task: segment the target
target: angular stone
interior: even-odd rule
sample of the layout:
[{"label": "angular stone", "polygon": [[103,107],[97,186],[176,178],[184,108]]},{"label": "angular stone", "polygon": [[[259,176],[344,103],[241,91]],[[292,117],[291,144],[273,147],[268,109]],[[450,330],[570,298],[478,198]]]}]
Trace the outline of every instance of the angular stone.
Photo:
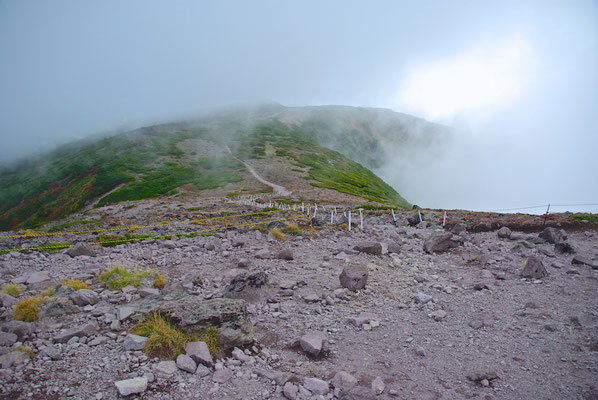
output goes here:
[{"label": "angular stone", "polygon": [[230,369],[226,368],[222,368],[224,369],[216,370],[214,373],[212,377],[213,382],[222,384],[227,382],[232,379],[233,375],[233,374]]},{"label": "angular stone", "polygon": [[367,267],[359,265],[355,265],[351,266],[346,266],[341,273],[339,277],[340,282],[341,286],[354,291],[362,289],[366,286],[367,281],[368,277],[368,271]]},{"label": "angular stone", "polygon": [[549,275],[540,258],[535,256],[530,256],[527,260],[524,268],[521,273],[521,276],[525,278],[535,279],[539,279],[544,278]]},{"label": "angular stone", "polygon": [[426,304],[427,303],[433,300],[432,296],[430,296],[424,293],[420,292],[413,296],[413,297],[416,303]]},{"label": "angular stone", "polygon": [[289,249],[283,249],[276,254],[276,258],[278,259],[285,260],[289,261],[294,259],[294,257],[293,252]]},{"label": "angular stone", "polygon": [[572,264],[576,264],[585,265],[592,267],[594,269],[598,269],[598,262],[595,262],[586,257],[579,255],[577,255],[572,258]]},{"label": "angular stone", "polygon": [[248,268],[250,264],[250,263],[249,259],[245,258],[241,258],[237,260],[237,268]]},{"label": "angular stone", "polygon": [[400,254],[401,252],[401,245],[393,242],[394,243],[389,243],[387,247],[388,252],[391,253]]},{"label": "angular stone", "polygon": [[88,346],[92,347],[100,345],[107,343],[108,339],[107,337],[103,336],[99,336],[88,342]]},{"label": "angular stone", "polygon": [[115,381],[115,385],[121,396],[127,396],[132,394],[143,393],[147,388],[148,381],[147,377],[143,376],[142,377],[138,377],[130,379]]},{"label": "angular stone", "polygon": [[369,241],[363,241],[365,242],[361,242],[354,246],[354,250],[368,254],[375,255],[381,255],[382,253],[382,247],[381,243],[377,242]]},{"label": "angular stone", "polygon": [[247,362],[251,361],[251,357],[245,354],[241,349],[237,348],[235,348],[232,352],[232,356],[236,359],[242,362]]},{"label": "angular stone", "polygon": [[218,330],[220,344],[225,348],[230,348],[236,346],[241,346],[251,343],[253,339],[252,327],[247,314],[245,301],[225,298],[218,298],[205,300],[197,296],[190,296],[180,292],[171,292],[158,298],[154,296],[140,299],[129,304],[136,312],[145,313],[155,311],[171,317],[171,321],[177,326],[187,332],[199,334],[207,328],[214,327]]},{"label": "angular stone", "polygon": [[451,231],[452,233],[456,235],[460,235],[465,232],[466,232],[467,227],[468,226],[463,223],[458,223],[454,225]]},{"label": "angular stone", "polygon": [[6,332],[12,333],[16,335],[21,341],[30,334],[34,332],[34,325],[31,323],[16,320],[12,320],[5,323],[0,326],[0,330]]},{"label": "angular stone", "polygon": [[177,366],[175,362],[176,361],[161,361],[154,365],[154,371],[159,375],[163,377],[169,377],[173,375],[177,372]]},{"label": "angular stone", "polygon": [[385,390],[385,386],[384,382],[381,377],[377,376],[372,382],[371,384],[371,388],[375,395],[381,395],[384,391]]},{"label": "angular stone", "polygon": [[336,373],[331,382],[334,388],[338,389],[342,392],[347,392],[357,384],[357,379],[352,375],[348,373],[343,371],[338,371],[340,372]]},{"label": "angular stone", "polygon": [[539,238],[541,238],[547,241],[548,243],[555,244],[565,239],[565,237],[561,231],[555,228],[551,227],[547,227],[539,234]]},{"label": "angular stone", "polygon": [[64,343],[68,342],[71,338],[76,337],[86,337],[95,334],[97,330],[95,324],[89,321],[88,323],[68,329],[61,333],[57,335],[53,338],[53,342],[58,343]]},{"label": "angular stone", "polygon": [[324,395],[328,393],[329,389],[329,384],[325,381],[315,378],[305,378],[304,381],[303,386],[311,392],[317,395]]},{"label": "angular stone", "polygon": [[138,290],[135,286],[129,285],[127,285],[121,289],[122,293],[127,294],[132,294],[137,292]]},{"label": "angular stone", "polygon": [[75,246],[70,248],[65,251],[65,253],[72,257],[83,256],[81,255],[90,256],[94,256],[94,252],[92,250],[87,244],[79,242]]},{"label": "angular stone", "polygon": [[240,299],[248,301],[258,301],[262,296],[262,289],[269,279],[264,271],[246,271],[234,276],[224,290],[223,297],[235,299]]},{"label": "angular stone", "polygon": [[195,361],[189,356],[185,354],[179,354],[176,360],[176,364],[178,368],[184,371],[191,373],[195,373],[197,369],[197,365]]},{"label": "angular stone", "polygon": [[290,382],[286,382],[284,385],[283,390],[283,394],[287,399],[292,400],[296,400],[298,395],[299,390],[297,386]]},{"label": "angular stone", "polygon": [[497,235],[499,238],[503,238],[507,239],[511,238],[512,232],[508,227],[502,227],[497,231]]},{"label": "angular stone", "polygon": [[44,271],[40,271],[29,274],[26,281],[27,284],[34,284],[39,283],[50,280],[49,273],[50,272]]},{"label": "angular stone", "polygon": [[72,293],[70,296],[71,301],[78,306],[93,305],[97,304],[99,302],[99,298],[97,294],[93,290],[87,289],[81,289]]},{"label": "angular stone", "polygon": [[17,335],[13,333],[5,332],[0,332],[0,347],[9,347],[13,345],[18,339]]},{"label": "angular stone", "polygon": [[323,348],[326,337],[326,333],[319,331],[313,331],[303,335],[300,339],[300,344],[302,349],[307,353],[315,357],[319,355]]},{"label": "angular stone", "polygon": [[124,348],[128,351],[132,351],[143,350],[147,344],[148,338],[141,336],[128,333],[123,342]]},{"label": "angular stone", "polygon": [[30,359],[29,355],[25,352],[17,350],[18,351],[12,351],[0,356],[0,368],[6,369],[23,364],[29,361]]},{"label": "angular stone", "polygon": [[425,240],[423,248],[426,253],[430,253],[441,252],[447,251],[451,246],[452,233],[440,231],[436,231]]},{"label": "angular stone", "polygon": [[195,374],[199,376],[199,377],[203,377],[208,376],[211,372],[211,370],[207,367],[203,365],[199,364],[197,366]]},{"label": "angular stone", "polygon": [[554,248],[556,253],[561,254],[572,254],[576,252],[576,250],[569,242],[565,241],[560,241],[555,244]]},{"label": "angular stone", "polygon": [[196,342],[191,342],[186,344],[185,349],[186,354],[192,358],[196,363],[201,364],[208,366],[213,366],[213,359],[209,351],[208,347],[206,343],[201,341]]},{"label": "angular stone", "polygon": [[79,310],[68,298],[55,296],[50,298],[46,300],[38,306],[37,310],[38,318],[43,319],[47,317],[54,317],[79,312]]},{"label": "angular stone", "polygon": [[122,322],[130,318],[135,312],[134,308],[127,306],[122,306],[117,308],[117,319]]},{"label": "angular stone", "polygon": [[0,307],[4,307],[9,309],[13,307],[19,301],[14,297],[4,293],[0,293]]},{"label": "angular stone", "polygon": [[433,319],[438,322],[443,320],[447,315],[447,313],[443,310],[437,310],[433,312],[428,315]]}]

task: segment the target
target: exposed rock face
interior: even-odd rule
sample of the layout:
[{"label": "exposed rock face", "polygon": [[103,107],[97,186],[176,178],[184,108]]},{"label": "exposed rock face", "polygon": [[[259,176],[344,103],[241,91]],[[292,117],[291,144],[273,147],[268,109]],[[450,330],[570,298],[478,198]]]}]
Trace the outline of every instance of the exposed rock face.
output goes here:
[{"label": "exposed rock face", "polygon": [[592,267],[594,269],[598,269],[598,262],[595,262],[586,257],[579,255],[577,255],[572,258],[572,264],[576,264],[585,265]]},{"label": "exposed rock face", "polygon": [[467,227],[465,224],[461,223],[456,223],[458,224],[455,224],[451,231],[453,234],[457,235],[461,235],[461,234],[466,232]]},{"label": "exposed rock face", "polygon": [[438,231],[433,233],[425,240],[423,248],[426,253],[443,252],[448,250],[451,246],[452,233],[446,232]]},{"label": "exposed rock face", "polygon": [[71,294],[70,297],[71,301],[78,306],[93,305],[97,304],[99,301],[97,294],[93,290],[87,289],[80,289]]},{"label": "exposed rock face", "polygon": [[251,343],[253,339],[252,328],[246,313],[246,302],[242,300],[225,298],[220,298],[204,300],[194,296],[188,296],[181,292],[173,292],[160,298],[148,297],[129,303],[137,312],[145,313],[156,311],[170,316],[172,322],[184,330],[197,333],[209,327],[214,327],[218,329],[220,342],[223,347],[229,347],[240,346]]},{"label": "exposed rock face", "polygon": [[382,248],[381,243],[377,242],[374,242],[369,241],[365,242],[361,242],[354,246],[354,250],[365,253],[373,255],[381,255],[382,253]]},{"label": "exposed rock face", "polygon": [[355,265],[351,266],[348,266],[344,268],[339,277],[341,286],[353,291],[363,289],[366,285],[368,277],[368,271],[367,267],[359,265]]},{"label": "exposed rock face", "polygon": [[527,259],[526,264],[524,268],[521,273],[522,277],[534,279],[539,279],[548,276],[548,273],[541,260],[541,259],[535,256],[532,256]]},{"label": "exposed rock face", "polygon": [[84,337],[89,336],[96,333],[96,326],[90,322],[83,325],[78,326],[68,329],[54,337],[53,340],[56,343],[65,343],[69,341],[73,337]]},{"label": "exposed rock face", "polygon": [[89,246],[84,243],[77,243],[75,246],[70,248],[65,251],[65,253],[72,257],[83,256],[81,255],[90,256],[94,256],[94,254],[92,250]]},{"label": "exposed rock face", "polygon": [[576,252],[575,248],[568,242],[566,241],[560,241],[555,244],[555,253],[560,254],[571,254]]},{"label": "exposed rock face", "polygon": [[267,276],[265,272],[261,271],[250,271],[246,272],[243,272],[233,277],[224,290],[224,297],[236,299],[242,299],[248,301],[256,301],[260,299],[262,295],[262,289],[267,282]]},{"label": "exposed rock face", "polygon": [[16,320],[12,320],[5,323],[0,326],[0,330],[11,333],[16,334],[20,341],[29,335],[34,332],[34,325],[31,323]]},{"label": "exposed rock face", "polygon": [[45,301],[39,305],[37,311],[39,318],[52,317],[75,313],[79,311],[77,307],[73,305],[71,301],[67,298],[63,297],[54,297]]}]

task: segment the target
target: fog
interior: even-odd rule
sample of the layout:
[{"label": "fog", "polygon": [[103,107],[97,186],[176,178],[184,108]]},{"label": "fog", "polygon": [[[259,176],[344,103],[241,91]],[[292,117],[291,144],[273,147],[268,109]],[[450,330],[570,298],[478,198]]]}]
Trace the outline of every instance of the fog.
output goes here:
[{"label": "fog", "polygon": [[[430,207],[493,210],[548,204],[598,203],[598,4],[594,1],[420,1],[324,2],[308,1],[208,2],[186,1],[45,1],[5,0],[0,3],[0,159],[5,162],[93,134],[136,128],[142,125],[191,115],[214,107],[259,101],[276,101],[288,106],[336,104],[389,108],[455,127],[455,137],[440,154],[423,154],[415,158],[398,157],[377,172],[411,202]],[[598,205],[555,209],[598,210]]]}]

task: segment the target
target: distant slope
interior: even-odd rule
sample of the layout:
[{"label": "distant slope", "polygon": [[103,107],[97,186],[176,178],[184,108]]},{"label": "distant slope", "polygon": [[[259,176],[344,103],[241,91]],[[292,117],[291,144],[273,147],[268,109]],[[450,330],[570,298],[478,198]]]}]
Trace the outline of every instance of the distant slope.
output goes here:
[{"label": "distant slope", "polygon": [[314,188],[324,188],[360,197],[368,201],[399,207],[410,207],[409,203],[369,169],[378,167],[388,155],[389,144],[415,149],[441,137],[445,128],[411,117],[385,110],[335,106],[287,108],[278,104],[270,104],[257,107],[234,108],[203,116],[195,120],[155,125],[90,142],[84,141],[65,146],[45,155],[29,158],[9,167],[0,167],[0,230],[34,227],[70,214],[100,198],[97,207],[115,202],[189,193],[200,195],[202,190],[243,182],[251,177],[239,160],[254,160],[288,166],[284,168],[290,181],[304,179]]}]

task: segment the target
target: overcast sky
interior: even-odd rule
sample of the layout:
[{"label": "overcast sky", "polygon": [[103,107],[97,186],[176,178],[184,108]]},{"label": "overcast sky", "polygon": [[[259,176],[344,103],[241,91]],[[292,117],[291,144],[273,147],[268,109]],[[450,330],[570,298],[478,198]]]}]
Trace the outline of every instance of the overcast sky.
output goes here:
[{"label": "overcast sky", "polygon": [[594,1],[230,1],[153,1],[149,0],[55,1],[0,0],[0,159],[7,160],[93,133],[136,126],[209,107],[264,100],[276,101],[286,105],[343,104],[361,106],[386,107],[457,127],[459,138],[442,159],[410,173],[411,178],[397,177],[391,164],[381,173],[407,199],[422,205],[451,208],[497,209],[549,203],[598,203],[598,2]]}]

